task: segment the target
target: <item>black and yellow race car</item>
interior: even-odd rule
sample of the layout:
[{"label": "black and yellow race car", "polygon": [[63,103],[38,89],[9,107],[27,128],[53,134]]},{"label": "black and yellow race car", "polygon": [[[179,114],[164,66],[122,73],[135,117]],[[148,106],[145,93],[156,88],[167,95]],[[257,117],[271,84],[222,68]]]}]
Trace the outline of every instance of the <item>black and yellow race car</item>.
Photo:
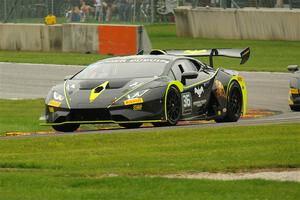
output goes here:
[{"label": "black and yellow race car", "polygon": [[293,73],[290,78],[290,82],[289,99],[289,105],[291,109],[291,110],[296,111],[300,111],[300,70],[298,69],[298,65],[289,65],[288,68],[289,71]]},{"label": "black and yellow race car", "polygon": [[[115,123],[127,128],[136,128],[147,122],[151,122],[155,126],[175,125],[180,120],[214,120],[218,122],[236,122],[242,114],[246,113],[247,92],[244,80],[237,72],[220,68],[213,69],[213,56],[224,56],[236,58],[241,58],[241,65],[248,60],[250,53],[250,48],[245,49],[215,49],[193,50],[154,50],[148,55],[139,55],[120,57],[115,57],[102,60],[90,65],[73,76],[66,77],[63,83],[55,86],[51,89],[45,101],[45,125],[51,125],[56,131],[69,132],[75,131],[82,124]],[[208,65],[192,57],[209,56],[210,64]]]}]

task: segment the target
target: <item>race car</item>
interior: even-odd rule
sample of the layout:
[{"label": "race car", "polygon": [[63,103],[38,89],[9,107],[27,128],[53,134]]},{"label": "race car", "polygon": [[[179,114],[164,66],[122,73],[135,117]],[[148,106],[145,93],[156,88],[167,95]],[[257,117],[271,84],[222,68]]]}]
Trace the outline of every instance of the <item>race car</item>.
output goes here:
[{"label": "race car", "polygon": [[290,82],[289,99],[289,105],[291,110],[296,111],[300,111],[300,72],[298,68],[298,65],[289,65],[288,68],[289,71],[293,73],[290,78]]},{"label": "race car", "polygon": [[[167,126],[176,125],[179,120],[214,120],[218,122],[236,122],[242,114],[246,113],[247,92],[244,80],[237,72],[220,68],[213,68],[213,56],[225,56],[241,59],[241,64],[245,63],[250,55],[250,48],[244,49],[213,49],[191,50],[153,50],[150,54],[108,58],[90,65],[76,74],[65,78],[64,82],[53,87],[48,94],[45,103],[44,125],[50,125],[57,131],[72,132],[78,129],[81,124],[115,123],[126,128],[138,128],[144,123],[151,123],[155,126]],[[194,58],[204,56],[209,57],[209,65]]]}]

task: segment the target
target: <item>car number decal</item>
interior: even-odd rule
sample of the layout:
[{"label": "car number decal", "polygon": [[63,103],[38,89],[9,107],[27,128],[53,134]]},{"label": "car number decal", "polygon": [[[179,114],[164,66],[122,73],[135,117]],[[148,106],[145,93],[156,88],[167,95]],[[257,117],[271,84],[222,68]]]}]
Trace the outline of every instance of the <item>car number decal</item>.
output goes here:
[{"label": "car number decal", "polygon": [[192,111],[192,96],[190,92],[186,92],[188,93],[183,93],[182,96],[182,113],[183,115],[190,114]]}]

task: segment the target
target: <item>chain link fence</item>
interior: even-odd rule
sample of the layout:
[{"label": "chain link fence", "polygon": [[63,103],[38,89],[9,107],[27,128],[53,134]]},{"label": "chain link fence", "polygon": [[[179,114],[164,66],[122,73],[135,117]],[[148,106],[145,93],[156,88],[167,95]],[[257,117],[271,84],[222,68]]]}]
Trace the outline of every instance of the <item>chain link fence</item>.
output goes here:
[{"label": "chain link fence", "polygon": [[0,22],[15,22],[26,23],[35,22],[44,23],[44,17],[50,14],[54,14],[57,18],[58,23],[74,22],[103,23],[143,23],[166,22],[174,22],[174,15],[173,10],[178,6],[184,6],[201,7],[205,6],[227,8],[235,8],[254,7],[258,8],[262,7],[277,8],[284,8],[289,9],[300,8],[300,0],[0,0]]}]

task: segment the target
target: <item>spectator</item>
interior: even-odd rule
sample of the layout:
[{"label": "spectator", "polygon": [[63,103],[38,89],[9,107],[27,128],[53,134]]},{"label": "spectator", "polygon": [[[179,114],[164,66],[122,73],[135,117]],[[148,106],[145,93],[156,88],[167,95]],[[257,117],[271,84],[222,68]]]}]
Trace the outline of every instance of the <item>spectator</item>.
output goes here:
[{"label": "spectator", "polygon": [[76,7],[73,7],[70,18],[71,23],[72,22],[80,22],[81,20],[81,15],[80,10],[78,6],[74,6]]},{"label": "spectator", "polygon": [[81,21],[84,22],[89,15],[90,10],[90,6],[85,4],[87,3],[83,0],[80,0],[80,5],[81,5],[80,9],[81,15]]},{"label": "spectator", "polygon": [[129,0],[118,0],[117,4],[117,8],[120,22],[121,21],[128,21],[129,16],[128,15],[130,7],[130,5],[128,1]]},{"label": "spectator", "polygon": [[101,0],[96,0],[94,1],[95,11],[95,20],[98,20],[100,23],[103,19],[103,13],[102,8],[103,10]]},{"label": "spectator", "polygon": [[105,21],[108,22],[109,22],[111,18],[113,10],[113,0],[106,0],[106,5],[105,14],[106,12]]}]

